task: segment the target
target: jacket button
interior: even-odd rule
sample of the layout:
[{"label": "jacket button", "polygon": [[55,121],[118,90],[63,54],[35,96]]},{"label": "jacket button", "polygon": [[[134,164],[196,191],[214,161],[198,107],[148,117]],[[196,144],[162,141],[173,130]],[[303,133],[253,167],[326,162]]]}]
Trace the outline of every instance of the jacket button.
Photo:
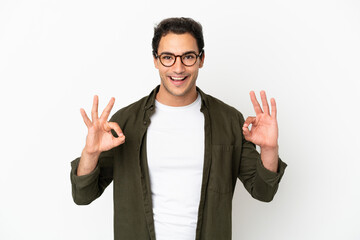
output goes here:
[{"label": "jacket button", "polygon": [[146,121],[143,122],[145,126],[147,123],[147,121]]}]

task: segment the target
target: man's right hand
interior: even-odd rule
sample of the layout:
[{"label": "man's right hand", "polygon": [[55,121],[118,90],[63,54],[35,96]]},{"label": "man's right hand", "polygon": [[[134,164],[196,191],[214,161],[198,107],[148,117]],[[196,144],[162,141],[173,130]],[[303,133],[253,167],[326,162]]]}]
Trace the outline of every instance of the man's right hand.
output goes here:
[{"label": "man's right hand", "polygon": [[[88,135],[87,135],[85,148],[83,149],[78,168],[77,173],[78,176],[85,175],[91,173],[95,168],[97,164],[99,156],[101,152],[109,150],[125,142],[125,138],[119,125],[115,122],[108,122],[107,120],[110,114],[112,108],[116,99],[112,98],[111,99],[99,118],[98,115],[98,96],[94,96],[93,104],[91,114],[91,121],[86,113],[84,109],[80,109],[81,114],[86,125],[88,129]],[[115,138],[111,132],[112,128],[115,132],[119,136]]]}]

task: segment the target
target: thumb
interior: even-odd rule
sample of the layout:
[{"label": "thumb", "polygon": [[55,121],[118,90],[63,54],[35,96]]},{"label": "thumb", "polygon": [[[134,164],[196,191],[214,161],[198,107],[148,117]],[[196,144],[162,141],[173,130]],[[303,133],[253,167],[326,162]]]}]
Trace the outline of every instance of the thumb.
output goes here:
[{"label": "thumb", "polygon": [[256,121],[256,117],[253,117],[251,116],[247,118],[243,125],[242,130],[243,130],[243,134],[246,140],[249,140],[250,136],[251,138],[251,133],[249,129],[250,128],[248,127]]},{"label": "thumb", "polygon": [[243,125],[243,127],[244,127],[248,128],[249,126],[250,125],[255,123],[256,119],[256,117],[250,116],[245,120],[245,121]]},{"label": "thumb", "polygon": [[241,129],[243,130],[243,134],[246,140],[250,140],[249,139],[251,135],[251,133],[248,128],[249,127],[245,127],[245,126]]},{"label": "thumb", "polygon": [[114,137],[113,140],[114,144],[117,146],[123,144],[125,141],[125,137],[121,129],[117,123],[115,122],[108,122],[109,127],[113,130],[114,130],[118,137]]},{"label": "thumb", "polygon": [[125,137],[119,125],[115,122],[108,122],[108,126],[115,131],[119,138],[120,137]]}]

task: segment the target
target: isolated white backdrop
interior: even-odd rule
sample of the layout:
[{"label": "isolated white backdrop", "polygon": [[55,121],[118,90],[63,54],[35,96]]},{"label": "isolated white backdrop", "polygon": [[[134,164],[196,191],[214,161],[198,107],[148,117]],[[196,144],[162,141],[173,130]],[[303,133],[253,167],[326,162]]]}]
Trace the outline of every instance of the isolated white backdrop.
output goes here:
[{"label": "isolated white backdrop", "polygon": [[88,206],[77,206],[72,201],[69,173],[71,160],[80,155],[85,142],[86,130],[79,112],[81,106],[90,111],[93,94],[99,94],[101,110],[113,95],[116,99],[114,110],[123,107],[149,93],[159,82],[158,74],[152,65],[151,42],[154,25],[165,17],[180,16],[191,17],[201,22],[204,28],[206,59],[198,79],[199,87],[240,110],[245,116],[254,115],[248,92],[265,89],[270,97],[275,97],[278,104],[278,118],[280,130],[280,155],[288,166],[277,195],[271,204],[252,200],[239,181],[233,198],[233,239],[302,239],[360,239],[359,217],[360,213],[359,103],[360,57],[360,2],[353,0],[312,0],[290,1],[285,0],[231,1],[134,1],[36,0],[30,1],[0,0],[0,101],[1,105],[0,144],[0,239],[8,240],[31,239],[43,240],[82,239],[113,239],[112,210],[112,187],[107,188],[103,196]]}]

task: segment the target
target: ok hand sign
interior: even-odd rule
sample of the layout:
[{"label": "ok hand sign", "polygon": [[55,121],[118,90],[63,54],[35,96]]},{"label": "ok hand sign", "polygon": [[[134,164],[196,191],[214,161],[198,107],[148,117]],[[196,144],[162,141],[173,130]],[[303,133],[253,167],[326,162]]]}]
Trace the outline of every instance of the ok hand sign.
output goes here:
[{"label": "ok hand sign", "polygon": [[[125,142],[125,138],[119,125],[115,122],[108,122],[107,120],[110,114],[112,108],[116,99],[112,98],[111,99],[99,118],[98,115],[98,96],[94,96],[92,109],[91,114],[91,121],[86,113],[84,109],[80,109],[81,114],[84,121],[88,129],[88,134],[86,140],[86,144],[81,156],[79,165],[77,171],[77,175],[79,176],[87,174],[93,171],[97,164],[99,156],[101,152],[109,150]],[[111,132],[112,128],[119,137],[114,137]]]},{"label": "ok hand sign", "polygon": [[[250,96],[256,115],[256,117],[251,116],[247,118],[243,126],[243,132],[245,139],[263,148],[277,148],[278,140],[278,126],[276,116],[276,103],[274,98],[270,99],[271,105],[271,114],[267,100],[265,91],[261,91],[260,93],[262,104],[262,109],[256,98],[255,93],[251,90]],[[249,129],[249,125],[252,125],[250,131]]]},{"label": "ok hand sign", "polygon": [[[89,119],[84,109],[79,110],[88,129],[88,134],[86,140],[86,144],[85,148],[88,154],[94,153],[95,154],[100,154],[101,152],[109,150],[125,142],[125,137],[123,134],[121,129],[117,123],[113,122],[108,122],[107,120],[116,99],[112,98],[111,99],[99,118],[98,115],[98,96],[94,96],[92,109],[91,116],[92,120]],[[111,128],[117,133],[118,137],[114,137],[111,132]]]}]

